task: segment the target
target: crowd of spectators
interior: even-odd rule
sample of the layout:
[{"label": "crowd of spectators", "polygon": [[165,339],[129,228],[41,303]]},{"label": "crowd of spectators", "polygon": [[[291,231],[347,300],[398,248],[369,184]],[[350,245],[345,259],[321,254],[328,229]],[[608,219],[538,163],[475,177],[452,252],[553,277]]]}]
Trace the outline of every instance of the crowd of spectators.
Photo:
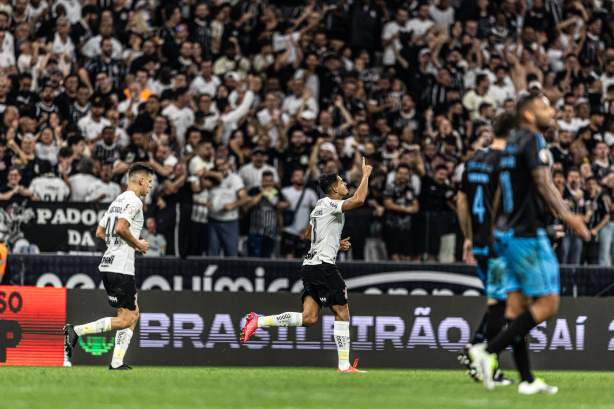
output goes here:
[{"label": "crowd of spectators", "polygon": [[610,219],[613,188],[614,93],[614,3],[610,0],[255,0],[0,0],[0,199],[111,203],[127,185],[126,171],[133,162],[148,162],[155,170],[153,189],[144,200],[151,254],[303,257],[309,244],[301,239],[311,211],[322,194],[316,183],[322,173],[338,172],[353,190],[359,181],[362,157],[373,167],[366,205],[347,215],[344,237],[351,236],[351,259],[364,259],[367,237],[381,238],[386,248],[383,256],[392,260],[460,260],[461,243],[454,201],[466,160],[492,142],[491,121],[498,112],[512,111],[518,94],[541,90],[556,108],[557,126],[547,133],[554,181],[574,211],[584,214],[594,239],[586,245],[555,222],[560,237],[556,244],[562,262],[609,265],[614,244],[614,218]]}]

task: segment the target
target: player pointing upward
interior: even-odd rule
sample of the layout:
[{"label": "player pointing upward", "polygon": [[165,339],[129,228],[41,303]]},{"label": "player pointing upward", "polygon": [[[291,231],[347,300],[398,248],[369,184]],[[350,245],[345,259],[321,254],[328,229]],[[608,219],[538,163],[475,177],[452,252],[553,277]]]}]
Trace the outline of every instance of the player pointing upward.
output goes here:
[{"label": "player pointing upward", "polygon": [[99,223],[95,237],[105,240],[107,247],[99,267],[110,305],[117,309],[118,316],[102,318],[94,322],[75,326],[68,324],[64,327],[65,339],[65,348],[70,358],[79,337],[84,335],[118,330],[115,341],[115,347],[112,362],[108,369],[130,370],[131,367],[122,362],[139,317],[135,279],[135,250],[144,253],[148,250],[148,242],[138,239],[144,222],[141,197],[147,195],[151,187],[153,170],[146,164],[136,163],[129,168],[129,183],[126,191],[119,196],[110,206]]},{"label": "player pointing upward", "polygon": [[289,312],[274,316],[257,317],[255,313],[250,313],[241,334],[241,342],[246,343],[248,339],[260,326],[301,326],[310,327],[316,323],[322,307],[329,307],[335,316],[334,335],[339,357],[338,372],[365,372],[356,369],[357,359],[352,367],[349,362],[350,339],[349,326],[349,310],[347,304],[347,292],[345,283],[335,264],[338,251],[346,251],[350,248],[349,238],[340,240],[345,219],[344,213],[359,207],[364,203],[368,190],[368,179],[373,167],[366,165],[363,157],[361,182],[356,192],[350,199],[342,200],[348,195],[347,184],[336,173],[323,175],[319,180],[319,184],[326,197],[318,201],[310,216],[311,220],[304,238],[311,240],[311,247],[303,262],[302,275],[304,290],[302,296],[303,312]]}]

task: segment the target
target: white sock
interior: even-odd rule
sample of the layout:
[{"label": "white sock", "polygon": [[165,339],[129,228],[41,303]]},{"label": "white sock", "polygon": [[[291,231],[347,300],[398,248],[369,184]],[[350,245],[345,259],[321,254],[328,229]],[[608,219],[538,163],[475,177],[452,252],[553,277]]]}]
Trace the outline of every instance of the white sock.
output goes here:
[{"label": "white sock", "polygon": [[115,342],[115,346],[111,365],[114,369],[122,365],[123,365],[123,359],[129,346],[133,333],[130,329],[124,329],[122,330],[118,330],[116,335]]},{"label": "white sock", "polygon": [[258,317],[258,327],[268,326],[287,327],[295,327],[302,326],[302,313],[294,312],[287,312],[274,316]]},{"label": "white sock", "polygon": [[74,329],[76,333],[79,337],[89,334],[93,334],[111,331],[111,317],[106,317],[90,323],[75,326]]},{"label": "white sock", "polygon": [[349,359],[350,343],[350,339],[349,322],[343,321],[334,321],[334,336],[335,342],[337,346],[339,363],[338,365],[340,370],[347,370],[350,366]]}]

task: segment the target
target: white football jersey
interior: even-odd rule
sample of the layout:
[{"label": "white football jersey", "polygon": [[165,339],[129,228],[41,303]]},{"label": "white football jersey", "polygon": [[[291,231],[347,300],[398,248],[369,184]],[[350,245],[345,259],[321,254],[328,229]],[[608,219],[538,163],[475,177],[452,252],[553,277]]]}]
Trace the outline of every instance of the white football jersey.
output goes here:
[{"label": "white football jersey", "polygon": [[334,200],[326,197],[319,200],[310,215],[311,235],[311,247],[303,262],[304,265],[316,265],[324,263],[335,264],[345,219],[342,209],[343,200]]},{"label": "white football jersey", "polygon": [[105,228],[107,249],[104,254],[99,266],[99,270],[130,275],[135,275],[135,250],[126,243],[115,231],[116,224],[120,218],[126,219],[130,224],[130,231],[133,237],[139,239],[144,222],[142,207],[142,202],[133,191],[126,191],[114,200],[99,223],[99,225]]},{"label": "white football jersey", "polygon": [[49,202],[64,201],[67,199],[70,194],[70,189],[63,180],[52,173],[50,173],[34,178],[30,184],[29,189],[32,193],[37,195],[41,201]]}]

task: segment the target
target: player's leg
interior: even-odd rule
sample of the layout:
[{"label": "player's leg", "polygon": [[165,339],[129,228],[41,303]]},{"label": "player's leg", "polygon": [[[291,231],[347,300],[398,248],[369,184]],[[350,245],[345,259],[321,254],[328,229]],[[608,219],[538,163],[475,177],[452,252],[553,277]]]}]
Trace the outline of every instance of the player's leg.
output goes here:
[{"label": "player's leg", "polygon": [[118,297],[118,316],[116,319],[117,331],[115,339],[115,346],[112,361],[108,369],[133,369],[129,366],[124,364],[123,360],[128,348],[139,317],[139,310],[137,302],[137,296],[135,278],[133,275],[116,274],[116,284],[120,291],[121,297]]},{"label": "player's leg", "polygon": [[[106,317],[89,323],[78,325],[66,324],[64,328],[65,340],[65,347],[68,357],[72,357],[72,353],[80,336],[108,332],[117,328],[113,328],[113,320],[117,318],[110,317]],[[116,308],[118,300],[114,281],[114,273],[101,272],[102,281],[108,296],[109,303],[111,307]]]},{"label": "player's leg", "polygon": [[335,317],[334,328],[334,337],[338,352],[338,369],[341,371],[349,370],[350,366],[349,360],[350,342],[349,319],[349,313],[348,304],[343,305],[334,305],[330,307]]},{"label": "player's leg", "polygon": [[285,312],[277,315],[263,316],[258,316],[253,312],[248,315],[245,326],[243,328],[240,337],[242,343],[246,343],[249,338],[259,328],[267,326],[288,327],[297,327],[301,326],[310,327],[317,322],[321,306],[317,303],[313,297],[304,291],[302,298],[303,298],[303,312]]}]

